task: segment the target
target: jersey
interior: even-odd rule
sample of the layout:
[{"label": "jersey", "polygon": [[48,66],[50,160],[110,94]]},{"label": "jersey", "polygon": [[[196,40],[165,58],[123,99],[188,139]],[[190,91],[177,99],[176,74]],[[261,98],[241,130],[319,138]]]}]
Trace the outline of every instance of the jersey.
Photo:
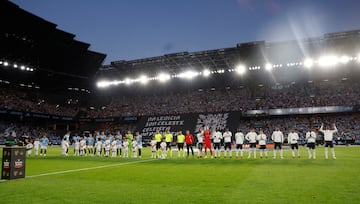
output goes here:
[{"label": "jersey", "polygon": [[165,141],[168,142],[172,142],[173,138],[173,135],[171,133],[167,133],[166,135],[165,133]]},{"label": "jersey", "polygon": [[111,144],[110,139],[109,138],[105,140],[105,150],[108,151],[110,150]]},{"label": "jersey", "polygon": [[197,137],[198,143],[203,143],[204,137],[203,132],[201,132],[197,134]]},{"label": "jersey", "polygon": [[297,144],[299,139],[299,137],[298,133],[294,132],[293,133],[289,133],[288,136],[288,144]]},{"label": "jersey", "polygon": [[256,139],[257,135],[256,132],[250,132],[246,134],[245,138],[248,142],[249,140],[249,143],[256,143]]},{"label": "jersey", "polygon": [[162,136],[159,132],[158,134],[155,134],[155,137],[154,135],[156,142],[161,142],[162,138]]},{"label": "jersey", "polygon": [[67,149],[69,146],[69,144],[67,140],[62,140],[61,144],[62,148],[63,149]]},{"label": "jersey", "polygon": [[192,145],[194,141],[194,138],[192,134],[186,134],[185,139],[186,144],[188,145]]},{"label": "jersey", "polygon": [[31,150],[33,148],[33,144],[29,143],[26,145],[26,149],[29,150]]},{"label": "jersey", "polygon": [[123,143],[123,147],[124,151],[128,151],[129,145],[129,143],[126,139]]},{"label": "jersey", "polygon": [[139,147],[142,147],[142,135],[139,135],[135,136],[137,143]]},{"label": "jersey", "polygon": [[76,141],[74,145],[74,149],[77,150],[81,149],[80,148],[80,142],[78,141]]},{"label": "jersey", "polygon": [[156,150],[156,142],[157,144],[156,140],[151,140],[150,145],[151,145],[151,149],[154,153]]},{"label": "jersey", "polygon": [[267,139],[266,135],[262,133],[263,134],[258,134],[256,140],[258,141],[259,145],[266,145],[266,141]]},{"label": "jersey", "polygon": [[166,143],[167,142],[161,142],[160,146],[161,150],[165,150],[167,146]]},{"label": "jersey", "polygon": [[316,141],[316,133],[314,131],[310,131],[306,133],[306,137],[307,143],[315,143]]},{"label": "jersey", "polygon": [[111,142],[111,147],[112,151],[116,151],[117,149],[117,140],[115,140]]},{"label": "jersey", "polygon": [[67,142],[70,142],[70,135],[69,134],[65,134],[64,137]]},{"label": "jersey", "polygon": [[80,141],[80,149],[83,150],[86,148],[86,140],[84,139]]},{"label": "jersey", "polygon": [[136,139],[134,142],[133,140],[131,144],[132,146],[132,150],[135,151],[136,150],[138,145]]},{"label": "jersey", "polygon": [[235,140],[236,144],[243,144],[244,142],[244,134],[240,132],[237,132],[235,135]]},{"label": "jersey", "polygon": [[87,140],[87,145],[92,147],[93,145],[94,147],[94,138],[92,137],[88,137]]},{"label": "jersey", "polygon": [[216,131],[214,134],[213,138],[213,142],[216,143],[220,143],[222,138],[222,133],[220,131]]},{"label": "jersey", "polygon": [[325,130],[324,131],[323,126],[321,126],[320,131],[321,132],[324,134],[324,140],[327,141],[332,141],[333,139],[334,132],[335,134],[337,131],[336,125],[335,127],[334,125],[334,130]]},{"label": "jersey", "polygon": [[34,148],[37,149],[39,148],[40,144],[40,142],[38,141],[34,141]]},{"label": "jersey", "polygon": [[42,147],[46,147],[48,145],[49,141],[49,139],[44,137],[40,139],[40,146]]},{"label": "jersey", "polygon": [[283,143],[284,141],[284,137],[282,132],[280,131],[274,131],[271,137],[272,140],[277,143]]},{"label": "jersey", "polygon": [[184,143],[185,139],[185,135],[181,134],[180,133],[177,137],[177,143]]},{"label": "jersey", "polygon": [[223,133],[224,142],[227,143],[231,143],[232,133],[229,131],[227,131]]}]

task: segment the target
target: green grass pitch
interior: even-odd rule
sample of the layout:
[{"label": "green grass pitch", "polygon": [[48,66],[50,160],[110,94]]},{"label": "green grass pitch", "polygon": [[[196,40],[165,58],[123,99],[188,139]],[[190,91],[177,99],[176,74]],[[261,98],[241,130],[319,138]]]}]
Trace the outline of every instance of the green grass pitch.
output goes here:
[{"label": "green grass pitch", "polygon": [[[48,151],[48,157],[31,157],[26,160],[26,174],[27,178],[0,182],[0,203],[141,203],[292,203],[359,203],[360,197],[360,147],[335,147],[337,159],[324,160],[324,147],[317,148],[317,160],[308,160],[305,147],[301,147],[302,159],[292,159],[290,150],[284,152],[285,159],[234,159],[198,159],[194,158],[182,159],[150,160],[150,148],[143,149],[143,155],[142,159],[122,158],[75,157],[60,157],[60,147],[51,147]],[[172,156],[177,156],[176,151]]]}]

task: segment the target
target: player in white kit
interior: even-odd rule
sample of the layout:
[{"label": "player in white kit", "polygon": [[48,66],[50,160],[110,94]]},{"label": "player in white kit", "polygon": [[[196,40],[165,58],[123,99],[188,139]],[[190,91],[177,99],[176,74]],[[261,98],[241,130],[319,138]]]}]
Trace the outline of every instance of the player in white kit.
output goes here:
[{"label": "player in white kit", "polygon": [[222,137],[222,133],[218,130],[217,129],[213,136],[213,142],[214,146],[215,158],[220,158],[220,154],[221,150],[220,151],[221,145],[220,147]]},{"label": "player in white kit", "polygon": [[279,148],[280,150],[280,155],[281,159],[283,159],[283,155],[282,144],[284,141],[284,136],[282,132],[281,132],[279,127],[276,127],[275,130],[272,135],[271,138],[274,143],[274,159],[276,159],[276,149]]},{"label": "player in white kit", "polygon": [[116,157],[117,153],[117,143],[118,139],[116,136],[113,141],[111,143],[112,157]]},{"label": "player in white kit", "polygon": [[202,157],[202,153],[204,138],[203,130],[201,127],[198,133],[197,132],[198,147],[198,158],[201,158]]},{"label": "player in white kit", "polygon": [[134,136],[132,143],[131,142],[132,148],[132,150],[133,156],[131,157],[136,158],[137,158],[137,154],[138,144],[136,139]]},{"label": "player in white kit", "polygon": [[232,158],[232,150],[231,146],[232,140],[232,132],[229,131],[229,128],[226,128],[224,133],[223,133],[224,143],[225,143],[224,150],[224,158],[226,158],[228,151],[229,153],[230,158]]},{"label": "player in white kit", "polygon": [[263,151],[266,159],[268,157],[266,149],[266,143],[267,137],[264,133],[262,129],[260,129],[259,134],[258,134],[256,139],[257,139],[259,146],[260,158],[264,157],[263,156]]},{"label": "player in white kit", "polygon": [[86,145],[86,140],[84,136],[82,136],[80,142],[80,156],[84,156],[85,155]]},{"label": "player in white kit", "polygon": [[28,142],[26,146],[27,156],[30,157],[32,153],[33,145],[31,142]]},{"label": "player in white kit", "polygon": [[105,153],[105,157],[109,157],[110,155],[110,149],[111,145],[110,138],[109,136],[107,137],[106,137],[104,145]]},{"label": "player in white kit", "polygon": [[69,145],[68,141],[66,137],[64,137],[61,143],[62,151],[62,156],[68,156],[68,151]]},{"label": "player in white kit", "polygon": [[236,134],[235,132],[235,136],[236,150],[236,158],[238,158],[239,156],[239,150],[240,152],[240,156],[242,159],[243,157],[243,148],[244,138],[245,140],[244,135],[238,127]]},{"label": "player in white kit", "polygon": [[297,157],[300,158],[300,150],[298,144],[299,136],[297,132],[296,133],[294,128],[292,128],[290,133],[288,135],[288,144],[292,145],[291,146],[292,152],[292,158],[295,158],[295,148],[297,151]]},{"label": "player in white kit", "polygon": [[328,147],[330,146],[331,151],[333,159],[337,159],[336,158],[335,152],[333,144],[333,139],[334,133],[336,133],[338,131],[336,126],[334,122],[333,125],[333,129],[327,128],[328,129],[324,129],[324,125],[323,122],[320,128],[320,133],[321,131],[324,135],[325,145],[325,158],[328,159]]},{"label": "player in white kit", "polygon": [[257,133],[256,133],[254,128],[251,128],[249,133],[246,134],[245,139],[249,142],[250,146],[249,155],[248,154],[248,159],[251,158],[251,152],[253,152],[254,156],[254,160],[256,157],[256,141]]},{"label": "player in white kit", "polygon": [[[316,134],[314,130],[312,130],[309,126],[309,130],[306,134],[306,138],[305,138],[307,142],[307,147],[309,159],[314,158],[312,159],[316,159],[316,144],[315,146],[316,140]],[[313,150],[313,154],[311,153],[311,149]]]},{"label": "player in white kit", "polygon": [[38,156],[39,155],[39,151],[40,143],[39,138],[35,138],[35,140],[33,144],[33,147],[35,151],[35,156]]},{"label": "player in white kit", "polygon": [[152,139],[150,143],[151,147],[151,158],[156,158],[156,143],[157,143],[154,136],[153,138],[152,136]]},{"label": "player in white kit", "polygon": [[122,142],[123,146],[124,157],[127,158],[129,157],[129,144],[127,139],[125,138],[127,137],[123,137],[123,144]]}]

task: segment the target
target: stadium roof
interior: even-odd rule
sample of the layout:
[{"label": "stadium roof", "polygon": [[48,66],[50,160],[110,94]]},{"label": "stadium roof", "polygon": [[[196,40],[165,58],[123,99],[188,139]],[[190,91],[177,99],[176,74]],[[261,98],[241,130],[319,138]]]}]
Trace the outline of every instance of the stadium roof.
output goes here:
[{"label": "stadium roof", "polygon": [[157,71],[166,71],[170,73],[177,73],[182,70],[195,69],[201,70],[205,68],[212,70],[226,69],[234,69],[239,63],[246,64],[248,67],[262,65],[266,63],[284,63],[302,60],[308,57],[312,57],[324,54],[323,52],[339,54],[357,54],[360,50],[360,30],[352,30],[354,31],[339,32],[326,34],[320,37],[282,42],[275,42],[271,43],[263,41],[259,41],[243,43],[239,43],[234,47],[212,50],[193,52],[184,52],[168,54],[161,56],[127,61],[125,60],[114,61],[109,65],[105,65],[98,71],[98,76],[107,76],[106,73],[111,73],[111,77],[118,73],[121,75],[141,72],[146,74],[153,73]]},{"label": "stadium roof", "polygon": [[[75,35],[58,29],[56,24],[47,21],[20,8],[16,5],[8,1],[0,1],[0,12],[2,16],[1,20],[0,35],[0,60],[6,60],[12,63],[22,64],[37,70],[30,76],[26,78],[30,80],[37,81],[49,77],[58,78],[53,81],[63,81],[72,80],[69,78],[85,79],[93,77],[107,55],[89,50],[90,44],[75,40]],[[8,73],[2,73],[3,76],[7,74],[7,77],[15,77]],[[53,84],[58,86],[58,83]]]}]

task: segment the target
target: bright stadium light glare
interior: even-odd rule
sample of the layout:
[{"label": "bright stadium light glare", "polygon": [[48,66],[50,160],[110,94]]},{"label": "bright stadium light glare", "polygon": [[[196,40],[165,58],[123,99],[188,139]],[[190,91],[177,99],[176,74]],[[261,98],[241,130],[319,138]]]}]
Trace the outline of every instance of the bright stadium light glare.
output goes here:
[{"label": "bright stadium light glare", "polygon": [[16,68],[19,66],[16,64],[14,64],[13,67]]},{"label": "bright stadium light glare", "polygon": [[237,73],[241,75],[243,75],[245,73],[246,69],[244,65],[238,65],[235,70],[236,70]]},{"label": "bright stadium light glare", "polygon": [[190,70],[179,74],[178,75],[179,78],[191,79],[197,76],[199,73],[192,71],[191,72]]},{"label": "bright stadium light glare", "polygon": [[211,74],[210,70],[206,69],[204,71],[203,69],[203,73],[202,71],[203,76],[207,77]]},{"label": "bright stadium light glare", "polygon": [[343,56],[340,58],[340,62],[345,64],[349,62],[350,60],[351,59],[347,56]]},{"label": "bright stadium light glare", "polygon": [[142,84],[146,84],[149,80],[147,76],[143,75],[139,77],[139,82]]},{"label": "bright stadium light glare", "polygon": [[313,66],[314,62],[312,59],[308,58],[309,59],[305,59],[303,64],[305,64],[303,65],[307,68],[311,68]]},{"label": "bright stadium light glare", "polygon": [[265,69],[268,71],[271,71],[273,67],[272,64],[268,63],[265,65]]},{"label": "bright stadium light glare", "polygon": [[165,82],[169,80],[171,78],[169,74],[161,73],[157,76],[157,79],[161,82]]},{"label": "bright stadium light glare", "polygon": [[328,67],[335,66],[338,62],[339,61],[338,57],[334,56],[322,56],[324,57],[320,57],[318,61],[319,65],[323,67]]},{"label": "bright stadium light glare", "polygon": [[5,61],[4,64],[4,66],[8,66],[9,64],[9,63]]},{"label": "bright stadium light glare", "polygon": [[130,85],[132,82],[133,81],[129,78],[127,78],[124,80],[126,85]]},{"label": "bright stadium light glare", "polygon": [[110,82],[106,81],[100,81],[98,82],[97,83],[97,87],[100,88],[105,88],[109,86],[110,84]]}]

